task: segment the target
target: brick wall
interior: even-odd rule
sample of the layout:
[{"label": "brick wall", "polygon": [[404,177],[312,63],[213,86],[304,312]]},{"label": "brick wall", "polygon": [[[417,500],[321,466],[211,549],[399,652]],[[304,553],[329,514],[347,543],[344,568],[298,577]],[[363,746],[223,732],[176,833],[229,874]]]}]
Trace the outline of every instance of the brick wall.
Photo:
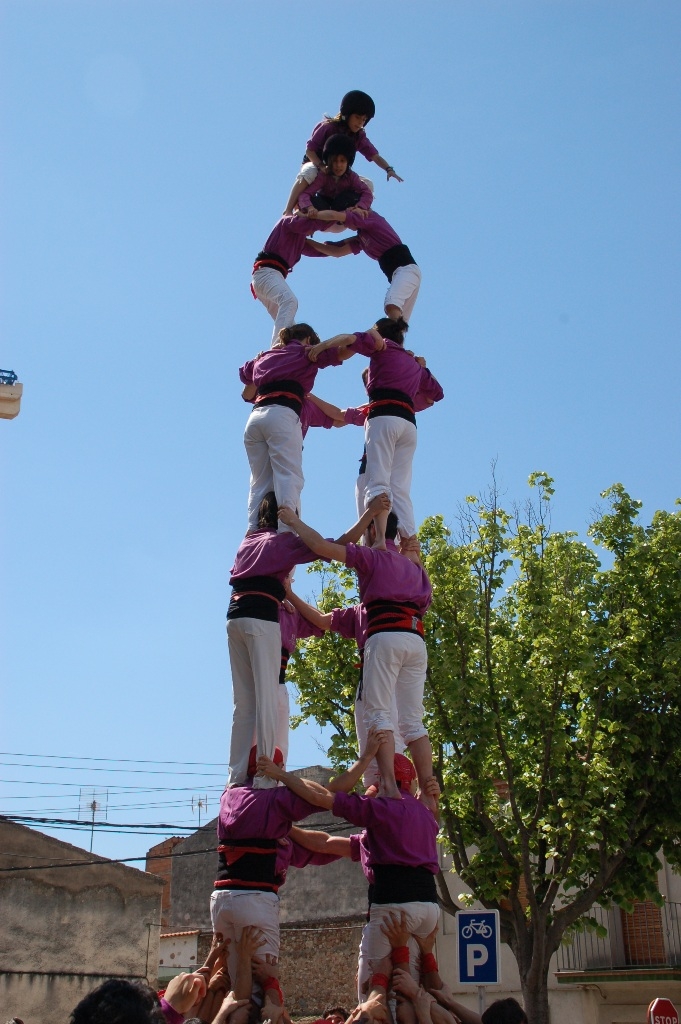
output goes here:
[{"label": "brick wall", "polygon": [[171,902],[171,870],[172,862],[171,855],[174,848],[183,841],[181,837],[171,837],[151,848],[147,853],[147,858],[145,868],[146,872],[156,875],[164,880],[164,886],[162,892],[161,923],[162,929],[167,928],[169,921],[169,913]]},{"label": "brick wall", "polygon": [[325,1008],[332,1005],[343,1005],[349,1012],[356,1004],[356,974],[359,945],[363,923],[361,919],[333,923],[281,926],[281,957],[280,976],[290,1014],[294,1017],[320,1016]]}]

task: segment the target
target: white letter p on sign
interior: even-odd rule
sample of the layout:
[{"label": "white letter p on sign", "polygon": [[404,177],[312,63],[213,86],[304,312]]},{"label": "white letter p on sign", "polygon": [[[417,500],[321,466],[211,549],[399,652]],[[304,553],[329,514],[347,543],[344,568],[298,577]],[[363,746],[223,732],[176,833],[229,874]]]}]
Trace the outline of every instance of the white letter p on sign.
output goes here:
[{"label": "white letter p on sign", "polygon": [[474,978],[475,968],[483,965],[487,962],[489,954],[487,948],[481,944],[469,944],[466,949],[467,959],[467,973],[469,977]]}]

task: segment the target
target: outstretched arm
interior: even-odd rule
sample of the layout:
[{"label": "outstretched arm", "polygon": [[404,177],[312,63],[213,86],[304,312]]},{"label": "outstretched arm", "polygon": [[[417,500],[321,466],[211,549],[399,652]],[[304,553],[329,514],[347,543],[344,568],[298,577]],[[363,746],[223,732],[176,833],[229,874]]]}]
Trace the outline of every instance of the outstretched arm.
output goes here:
[{"label": "outstretched arm", "polygon": [[322,831],[303,829],[294,825],[289,832],[289,838],[300,846],[315,853],[329,854],[349,858],[351,854],[351,845],[349,837],[337,836],[330,836]]},{"label": "outstretched arm", "polygon": [[321,242],[312,238],[308,238],[307,244],[324,256],[340,257],[352,254],[352,249],[349,243],[350,238],[338,243],[328,242]]},{"label": "outstretched arm", "polygon": [[257,763],[257,773],[282,782],[295,794],[313,805],[328,809],[332,808],[333,800],[333,794],[325,787],[311,780],[305,779],[285,771],[265,756],[259,756]]},{"label": "outstretched arm", "polygon": [[314,553],[324,558],[345,562],[346,552],[345,546],[325,539],[316,531],[303,522],[292,510],[285,507],[279,507],[279,519],[293,530]]},{"label": "outstretched arm", "polygon": [[306,602],[292,591],[290,591],[287,596],[294,608],[308,621],[313,625],[322,630],[328,631],[331,626],[332,612],[322,613],[317,607]]},{"label": "outstretched arm", "polygon": [[349,543],[357,544],[375,516],[382,511],[389,511],[391,506],[390,500],[386,494],[382,494],[371,500],[368,508],[359,520],[348,530],[336,540],[337,544],[345,545]]},{"label": "outstretched arm", "polygon": [[320,398],[312,393],[308,393],[307,398],[323,412],[327,416],[334,421],[334,426],[339,427],[347,425],[344,416],[344,411],[338,407]]},{"label": "outstretched arm", "polygon": [[371,728],[368,733],[366,749],[348,770],[331,779],[328,784],[329,790],[334,793],[338,792],[349,793],[359,780],[375,756],[379,747],[387,738],[386,732]]}]

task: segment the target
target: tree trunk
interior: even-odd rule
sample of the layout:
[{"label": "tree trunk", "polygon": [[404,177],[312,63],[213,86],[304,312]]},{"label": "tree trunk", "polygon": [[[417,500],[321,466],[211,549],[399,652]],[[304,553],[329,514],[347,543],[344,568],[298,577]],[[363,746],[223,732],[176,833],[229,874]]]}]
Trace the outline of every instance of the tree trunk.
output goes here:
[{"label": "tree trunk", "polygon": [[548,997],[548,963],[543,970],[537,971],[530,968],[526,976],[521,975],[521,984],[524,1007],[530,1024],[549,1024],[550,1020]]}]

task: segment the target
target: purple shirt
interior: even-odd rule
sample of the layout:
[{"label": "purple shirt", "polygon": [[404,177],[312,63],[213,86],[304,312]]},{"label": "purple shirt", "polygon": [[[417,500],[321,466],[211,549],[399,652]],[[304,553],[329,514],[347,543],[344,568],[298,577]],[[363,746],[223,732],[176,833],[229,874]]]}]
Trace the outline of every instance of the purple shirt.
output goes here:
[{"label": "purple shirt", "polygon": [[247,784],[225,788],[221,798],[217,831],[218,839],[222,842],[247,839],[279,839],[287,836],[293,823],[318,812],[319,808],[297,796],[285,787],[253,790],[251,779]]},{"label": "purple shirt", "polygon": [[239,371],[240,380],[244,385],[253,384],[257,387],[285,380],[293,380],[298,382],[306,393],[312,389],[318,370],[333,365],[340,365],[341,361],[337,347],[328,349],[320,353],[316,362],[311,362],[307,356],[308,346],[297,340],[292,340],[282,347],[270,349],[242,366]]},{"label": "purple shirt", "polygon": [[379,797],[371,798],[354,794],[337,793],[334,798],[332,813],[366,829],[367,867],[382,864],[426,868],[436,875],[439,869],[436,839],[438,832],[438,825],[433,815],[426,807],[410,794],[402,793],[400,800]]},{"label": "purple shirt", "polygon": [[373,210],[365,217],[351,211],[346,211],[345,226],[357,231],[357,236],[346,240],[349,244],[353,253],[357,254],[362,251],[372,258],[378,260],[389,249],[402,244],[401,239],[387,221]]},{"label": "purple shirt", "polygon": [[427,610],[432,600],[432,589],[427,573],[421,568],[399,553],[393,541],[386,540],[386,550],[375,549],[351,544],[346,545],[346,565],[357,572],[361,602],[366,605],[375,600],[414,603],[422,616]]},{"label": "purple shirt", "polygon": [[320,409],[309,397],[305,397],[301,410],[300,419],[303,439],[310,427],[321,427],[328,429],[334,427],[334,420]]},{"label": "purple shirt", "polygon": [[373,200],[372,192],[359,175],[349,169],[344,174],[338,177],[330,173],[319,173],[315,180],[298,196],[298,204],[301,210],[305,210],[312,205],[312,197],[317,193],[330,201],[349,189],[360,193],[356,205],[363,209],[369,209]]},{"label": "purple shirt", "polygon": [[316,125],[307,143],[306,150],[310,150],[316,153],[321,160],[324,146],[329,138],[337,134],[347,135],[354,144],[357,151],[361,153],[367,160],[371,161],[378,151],[369,140],[363,128],[354,133],[349,131],[345,123],[333,120],[326,119]]},{"label": "purple shirt", "polygon": [[257,576],[271,576],[283,583],[286,577],[296,565],[314,560],[317,556],[293,533],[279,533],[272,528],[258,530],[247,535],[240,544],[230,575],[230,585],[236,580]]},{"label": "purple shirt", "polygon": [[289,269],[293,268],[303,254],[307,256],[319,256],[320,254],[307,244],[307,237],[314,231],[326,228],[324,224],[317,225],[312,221],[304,217],[290,215],[283,217],[276,223],[263,248],[264,251],[277,254],[287,263]]},{"label": "purple shirt", "polygon": [[298,639],[304,639],[312,636],[319,637],[323,635],[324,631],[310,622],[296,610],[289,613],[282,604],[279,613],[282,646],[290,654],[295,650]]},{"label": "purple shirt", "polygon": [[350,346],[350,350],[370,357],[369,371],[366,386],[369,392],[376,388],[386,388],[400,390],[414,400],[418,394],[421,402],[429,401],[433,402],[440,401],[444,396],[443,389],[428,369],[421,366],[414,356],[410,355],[402,346],[391,340],[385,338],[385,349],[377,351],[375,347],[375,339],[370,333],[362,332],[356,334],[356,341]]},{"label": "purple shirt", "polygon": [[358,649],[362,651],[366,643],[367,621],[366,609],[363,604],[359,603],[346,608],[336,608],[332,610],[330,630],[342,636],[356,641]]},{"label": "purple shirt", "polygon": [[368,412],[368,405],[355,408],[349,408],[345,410],[344,415],[345,423],[359,426],[363,426],[365,422]]},{"label": "purple shirt", "polygon": [[164,997],[160,997],[160,1006],[167,1024],[182,1024],[185,1019],[185,1015],[174,1009]]}]

